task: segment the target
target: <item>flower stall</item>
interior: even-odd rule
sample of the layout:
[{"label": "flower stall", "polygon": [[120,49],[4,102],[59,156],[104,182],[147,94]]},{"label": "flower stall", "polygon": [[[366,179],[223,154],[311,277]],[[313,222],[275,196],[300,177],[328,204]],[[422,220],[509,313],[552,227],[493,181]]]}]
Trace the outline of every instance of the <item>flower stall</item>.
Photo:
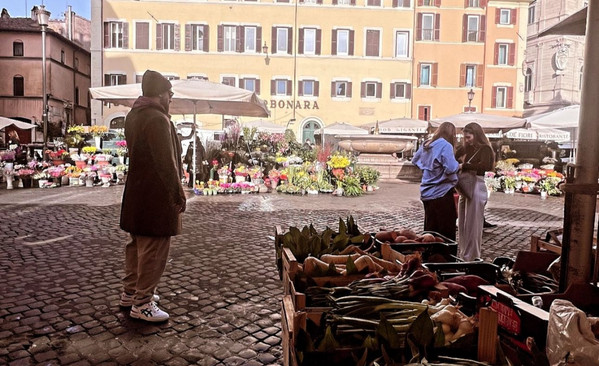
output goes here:
[{"label": "flower stall", "polygon": [[502,191],[506,193],[513,193],[517,192],[524,193],[533,193],[540,194],[543,199],[549,196],[558,196],[562,194],[559,186],[564,180],[564,175],[554,170],[549,166],[544,166],[538,169],[525,164],[516,165],[519,161],[516,159],[499,160],[496,165],[496,173],[488,172],[485,175],[485,182],[489,192]]}]

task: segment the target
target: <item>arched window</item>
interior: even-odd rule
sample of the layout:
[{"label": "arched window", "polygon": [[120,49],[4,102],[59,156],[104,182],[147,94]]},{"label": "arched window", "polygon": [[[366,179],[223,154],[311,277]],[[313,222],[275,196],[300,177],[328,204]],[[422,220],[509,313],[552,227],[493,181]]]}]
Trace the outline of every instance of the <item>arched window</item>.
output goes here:
[{"label": "arched window", "polygon": [[579,90],[582,90],[583,78],[583,68],[581,65],[579,76]]},{"label": "arched window", "polygon": [[533,73],[531,68],[527,68],[525,75],[525,86],[524,91],[527,92],[531,91],[532,89],[532,85]]},{"label": "arched window", "polygon": [[23,42],[21,41],[16,41],[14,42],[13,43],[13,56],[22,56],[24,55]]},{"label": "arched window", "polygon": [[16,96],[24,96],[24,77],[20,75],[15,75],[13,78],[13,95]]},{"label": "arched window", "polygon": [[79,105],[79,87],[75,87],[74,97],[74,101],[75,105]]},{"label": "arched window", "polygon": [[309,139],[313,145],[315,143],[315,139],[314,132],[319,129],[322,128],[322,124],[317,120],[313,118],[307,120],[304,125],[302,129],[302,139],[300,140],[302,143]]}]

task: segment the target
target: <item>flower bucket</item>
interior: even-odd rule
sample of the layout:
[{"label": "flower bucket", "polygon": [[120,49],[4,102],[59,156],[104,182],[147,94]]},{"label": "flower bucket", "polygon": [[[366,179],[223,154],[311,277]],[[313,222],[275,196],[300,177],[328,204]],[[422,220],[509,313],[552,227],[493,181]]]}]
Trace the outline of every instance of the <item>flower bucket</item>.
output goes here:
[{"label": "flower bucket", "polygon": [[67,175],[63,175],[61,178],[61,184],[67,186],[65,185],[69,185],[69,177]]},{"label": "flower bucket", "polygon": [[85,186],[88,187],[93,187],[94,179],[93,177],[88,177],[85,181]]},{"label": "flower bucket", "polygon": [[236,175],[235,177],[235,181],[238,183],[247,181],[245,176]]},{"label": "flower bucket", "polygon": [[48,180],[44,179],[42,179],[38,180],[38,182],[39,188],[43,188],[48,184]]},{"label": "flower bucket", "polygon": [[79,177],[69,177],[69,185],[72,186],[79,186],[80,182],[79,184]]},{"label": "flower bucket", "polygon": [[542,191],[540,192],[541,198],[542,200],[543,198],[543,200],[547,198],[547,193],[546,191]]},{"label": "flower bucket", "polygon": [[97,149],[101,149],[101,137],[99,136],[94,136],[94,140],[95,146]]},{"label": "flower bucket", "polygon": [[13,179],[14,179],[12,175],[8,175],[6,176],[7,184],[7,189],[14,189],[13,183]]},{"label": "flower bucket", "polygon": [[80,169],[84,169],[87,165],[88,164],[84,161],[75,161],[75,163],[76,167]]},{"label": "flower bucket", "polygon": [[32,178],[30,177],[20,179],[22,180],[23,188],[31,188],[32,186]]},{"label": "flower bucket", "polygon": [[10,162],[6,162],[5,165],[5,170],[10,171],[11,169],[12,171],[14,167],[14,163]]},{"label": "flower bucket", "polygon": [[122,165],[126,164],[125,163],[125,156],[118,156],[119,163]]},{"label": "flower bucket", "polygon": [[228,176],[222,176],[224,177],[219,177],[219,182],[222,183],[227,183],[228,179]]}]

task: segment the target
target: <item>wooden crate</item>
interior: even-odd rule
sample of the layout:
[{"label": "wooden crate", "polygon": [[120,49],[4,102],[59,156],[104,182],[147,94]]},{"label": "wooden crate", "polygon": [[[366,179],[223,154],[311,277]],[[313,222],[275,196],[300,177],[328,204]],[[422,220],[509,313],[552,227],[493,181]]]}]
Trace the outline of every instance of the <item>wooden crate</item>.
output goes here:
[{"label": "wooden crate", "polygon": [[295,340],[295,336],[298,328],[298,324],[300,320],[300,316],[294,311],[292,301],[290,295],[285,295],[281,303],[282,310],[281,317],[282,338],[283,360],[283,366],[293,366],[297,365],[294,348]]}]

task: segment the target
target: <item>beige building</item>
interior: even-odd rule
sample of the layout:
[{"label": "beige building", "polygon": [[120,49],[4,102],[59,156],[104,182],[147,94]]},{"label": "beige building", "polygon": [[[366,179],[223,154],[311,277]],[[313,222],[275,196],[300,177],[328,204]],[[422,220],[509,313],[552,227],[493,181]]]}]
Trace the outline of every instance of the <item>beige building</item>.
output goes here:
[{"label": "beige building", "polygon": [[579,0],[537,0],[530,3],[528,11],[528,31],[526,55],[523,70],[525,77],[524,91],[525,115],[531,115],[541,113],[574,104],[580,104],[581,95],[584,48],[584,36],[575,36],[553,35],[539,37],[538,33],[552,26],[586,6],[587,1]]},{"label": "beige building", "polygon": [[[521,14],[526,11],[529,0],[480,1],[476,0],[309,0],[222,1],[92,0],[92,86],[139,82],[145,69],[154,69],[173,79],[204,78],[252,90],[268,102],[273,122],[292,128],[300,140],[312,137],[315,129],[336,122],[346,122],[359,125],[400,117],[428,119],[461,112],[468,106],[467,91],[474,88],[473,110],[510,115],[522,115],[524,77],[520,69],[523,60],[524,43],[518,36],[526,33],[525,21]],[[128,109],[93,102],[92,123],[119,127]],[[197,116],[204,129],[220,129],[223,125],[223,116]],[[487,36],[470,41],[471,19],[476,18],[477,31],[485,29]],[[502,46],[501,64],[492,64],[499,41]],[[508,15],[507,24],[495,23],[496,14]],[[180,119],[192,120],[192,116],[175,116]],[[242,123],[255,118],[239,117]],[[426,115],[421,111],[428,106]]]},{"label": "beige building", "polygon": [[[43,141],[42,122],[43,103],[42,80],[42,41],[41,28],[37,22],[36,11],[38,7],[33,7],[31,18],[14,18],[4,9],[0,18],[0,115],[40,125],[33,137],[26,133],[19,133],[23,143]],[[48,95],[48,134],[49,138],[63,136],[67,126],[74,124],[89,124],[90,114],[88,91],[90,84],[90,51],[49,27],[46,36],[46,91]]]}]

